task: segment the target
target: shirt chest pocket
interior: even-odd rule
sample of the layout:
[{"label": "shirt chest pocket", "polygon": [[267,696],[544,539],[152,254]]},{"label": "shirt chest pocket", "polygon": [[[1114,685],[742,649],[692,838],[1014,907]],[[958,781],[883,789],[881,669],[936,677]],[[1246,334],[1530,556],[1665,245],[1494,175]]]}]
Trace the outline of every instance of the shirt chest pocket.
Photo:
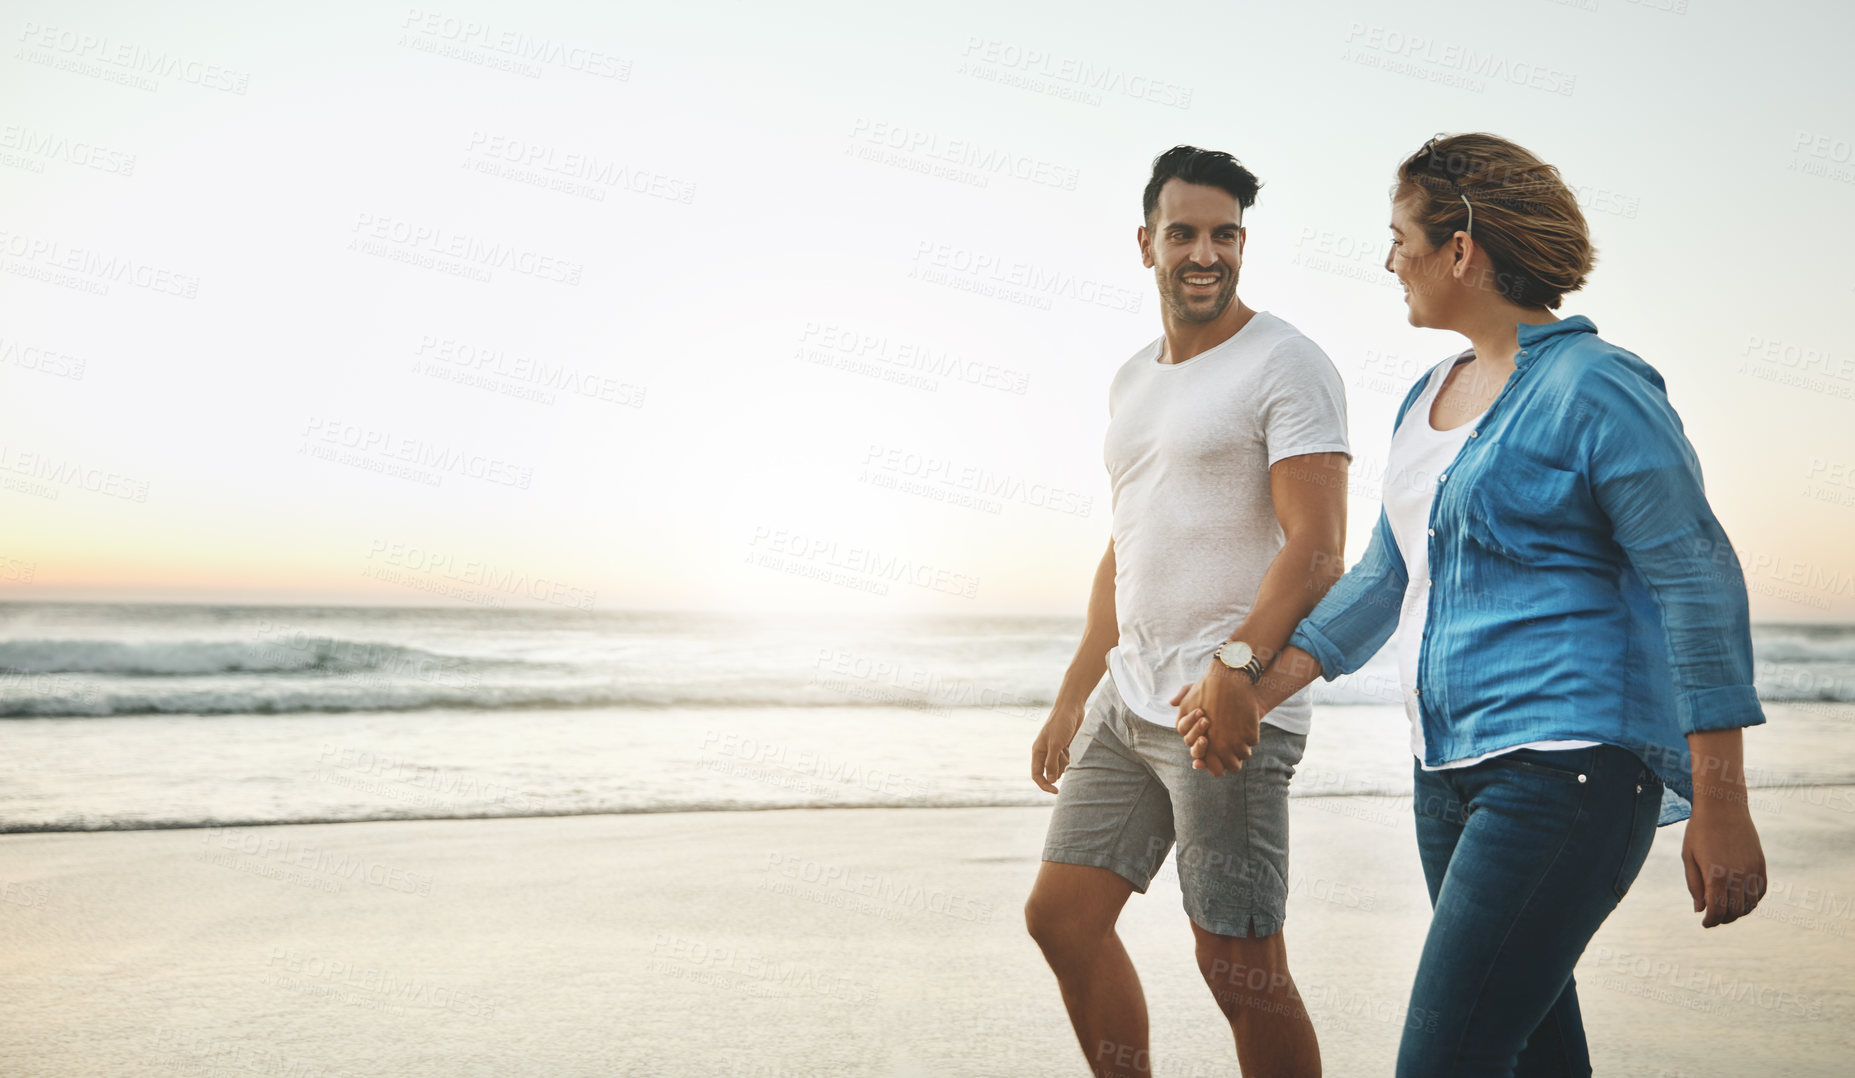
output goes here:
[{"label": "shirt chest pocket", "polygon": [[1474,542],[1510,560],[1538,566],[1595,566],[1601,562],[1609,540],[1600,515],[1581,474],[1511,451],[1494,455],[1469,492],[1464,506],[1466,535]]}]

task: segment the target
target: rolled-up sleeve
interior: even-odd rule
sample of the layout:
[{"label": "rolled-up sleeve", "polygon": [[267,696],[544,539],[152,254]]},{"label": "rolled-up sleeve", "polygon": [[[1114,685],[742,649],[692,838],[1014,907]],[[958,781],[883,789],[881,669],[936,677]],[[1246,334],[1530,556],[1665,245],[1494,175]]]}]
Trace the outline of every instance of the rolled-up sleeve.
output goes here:
[{"label": "rolled-up sleeve", "polygon": [[1591,411],[1583,449],[1592,495],[1613,528],[1613,537],[1654,597],[1664,629],[1675,690],[1677,724],[1683,733],[1757,725],[1765,721],[1753,683],[1753,661],[1746,585],[1737,554],[1707,501],[1698,459],[1654,373],[1635,370],[1620,362],[1585,380],[1580,401]]},{"label": "rolled-up sleeve", "polygon": [[1320,664],[1323,678],[1328,681],[1359,669],[1390,638],[1398,623],[1407,580],[1407,570],[1383,509],[1362,559],[1341,577],[1311,613],[1301,621],[1288,642],[1312,655]]}]

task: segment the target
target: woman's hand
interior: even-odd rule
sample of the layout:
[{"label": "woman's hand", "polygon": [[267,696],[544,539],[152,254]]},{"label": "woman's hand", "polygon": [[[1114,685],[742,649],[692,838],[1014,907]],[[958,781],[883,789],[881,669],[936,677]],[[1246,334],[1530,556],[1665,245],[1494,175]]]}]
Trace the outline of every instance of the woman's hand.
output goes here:
[{"label": "woman's hand", "polygon": [[1682,859],[1695,912],[1704,912],[1703,928],[1731,922],[1753,910],[1767,891],[1766,866],[1761,844],[1750,816],[1743,756],[1742,730],[1734,728],[1688,734],[1693,782],[1692,814],[1683,840]]},{"label": "woman's hand", "polygon": [[1688,888],[1694,900],[1694,912],[1704,912],[1703,928],[1729,923],[1751,912],[1767,891],[1766,866],[1762,846],[1746,805],[1738,801],[1706,806],[1697,803],[1686,829],[1682,852]]}]

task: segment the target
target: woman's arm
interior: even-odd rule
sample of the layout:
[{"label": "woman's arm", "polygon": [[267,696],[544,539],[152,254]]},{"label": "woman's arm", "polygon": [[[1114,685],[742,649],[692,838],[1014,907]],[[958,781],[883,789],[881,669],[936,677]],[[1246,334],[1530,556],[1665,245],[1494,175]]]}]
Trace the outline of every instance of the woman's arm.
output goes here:
[{"label": "woman's arm", "polygon": [[1746,587],[1735,550],[1705,497],[1699,462],[1656,375],[1644,365],[1635,370],[1622,358],[1605,357],[1594,363],[1583,382],[1578,406],[1591,411],[1579,451],[1593,498],[1610,523],[1614,539],[1653,596],[1660,614],[1675,691],[1676,719],[1682,734],[1755,725],[1765,721],[1753,684],[1753,661]]},{"label": "woman's arm", "polygon": [[[1359,668],[1374,655],[1396,629],[1408,575],[1383,509],[1362,560],[1340,578],[1294,631],[1286,647],[1272,658],[1254,689],[1259,718],[1320,676],[1329,680]],[[1204,735],[1209,723],[1196,711],[1181,718],[1178,731],[1195,754],[1194,768],[1205,769],[1203,754],[1210,750]]]},{"label": "woman's arm", "polygon": [[1693,809],[1683,841],[1682,858],[1695,912],[1704,912],[1703,928],[1730,922],[1754,910],[1766,891],[1766,867],[1759,838],[1750,817],[1743,765],[1742,729],[1736,728],[1698,732],[1688,735],[1694,787]]},{"label": "woman's arm", "polygon": [[1742,728],[1765,722],[1755,689],[1746,586],[1734,549],[1706,499],[1698,460],[1654,372],[1613,361],[1593,370],[1585,403],[1591,410],[1585,465],[1593,496],[1612,524],[1614,538],[1651,592],[1659,610],[1675,686],[1676,721],[1688,740],[1693,787],[1692,812],[1683,842],[1683,860],[1689,889],[1705,927],[1728,923],[1753,910],[1766,890],[1766,864],[1750,815],[1745,785]]},{"label": "woman's arm", "polygon": [[1288,647],[1270,664],[1257,688],[1270,685],[1261,711],[1266,712],[1318,676],[1330,680],[1361,668],[1383,645],[1397,628],[1408,577],[1406,567],[1383,508],[1362,559],[1341,577],[1291,635]]}]

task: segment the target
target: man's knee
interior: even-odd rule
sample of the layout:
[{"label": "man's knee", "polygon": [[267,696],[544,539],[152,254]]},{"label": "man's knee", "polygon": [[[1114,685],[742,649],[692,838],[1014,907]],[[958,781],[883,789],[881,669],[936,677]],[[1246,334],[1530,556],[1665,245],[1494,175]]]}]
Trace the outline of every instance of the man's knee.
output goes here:
[{"label": "man's knee", "polygon": [[1099,868],[1046,862],[1024,908],[1026,930],[1044,949],[1088,942],[1110,934],[1132,886],[1113,872]]},{"label": "man's knee", "polygon": [[1035,887],[1023,907],[1027,932],[1045,951],[1074,945],[1090,932],[1091,916],[1083,897],[1061,887]]},{"label": "man's knee", "polygon": [[1088,944],[1105,936],[1112,931],[1113,917],[1104,918],[1072,896],[1039,894],[1034,892],[1026,903],[1024,911],[1026,931],[1046,952]]},{"label": "man's knee", "polygon": [[1049,897],[1034,891],[1025,903],[1024,912],[1026,930],[1039,944],[1047,946],[1055,941],[1061,931],[1063,915],[1058,903]]},{"label": "man's knee", "polygon": [[1293,1000],[1295,993],[1280,932],[1266,937],[1241,937],[1221,936],[1199,931],[1197,957],[1202,976],[1218,1001],[1228,1013],[1235,1007],[1252,1007],[1271,1000]]}]

